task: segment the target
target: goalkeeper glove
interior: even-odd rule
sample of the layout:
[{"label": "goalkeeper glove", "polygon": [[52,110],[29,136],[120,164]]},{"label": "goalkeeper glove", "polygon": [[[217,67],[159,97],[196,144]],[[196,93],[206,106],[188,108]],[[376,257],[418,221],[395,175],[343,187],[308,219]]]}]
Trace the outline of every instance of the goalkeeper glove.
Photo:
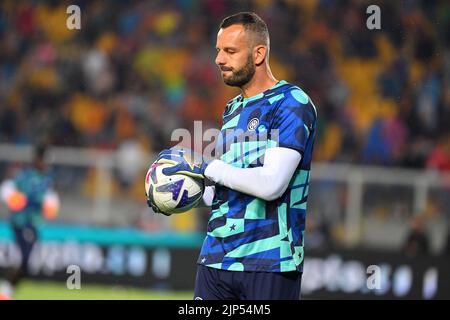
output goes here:
[{"label": "goalkeeper glove", "polygon": [[194,178],[202,179],[206,178],[204,176],[205,170],[209,163],[200,155],[193,152],[193,151],[182,149],[168,149],[160,152],[157,158],[156,162],[163,164],[170,164],[173,166],[162,169],[162,173],[166,175],[179,174],[184,174]]}]

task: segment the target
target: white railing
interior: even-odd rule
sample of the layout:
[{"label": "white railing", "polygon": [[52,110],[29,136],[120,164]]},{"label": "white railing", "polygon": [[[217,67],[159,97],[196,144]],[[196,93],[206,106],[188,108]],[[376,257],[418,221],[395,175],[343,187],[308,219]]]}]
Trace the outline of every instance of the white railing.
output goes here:
[{"label": "white railing", "polygon": [[430,188],[450,188],[450,173],[444,174],[434,170],[417,170],[398,168],[367,166],[344,164],[314,163],[312,168],[311,177],[311,181],[328,180],[336,181],[346,183],[348,188],[345,221],[346,242],[351,245],[359,241],[361,237],[361,217],[363,213],[362,202],[363,188],[365,184],[383,185],[408,186],[414,188],[413,205],[413,213],[418,214],[423,213],[426,208],[428,201]]},{"label": "white railing", "polygon": [[[363,195],[364,185],[368,184],[384,186],[396,185],[405,186],[413,188],[413,213],[423,212],[429,199],[431,188],[450,189],[450,175],[428,170],[412,170],[400,168],[394,168],[324,163],[316,162],[312,165],[311,182],[330,181],[340,183],[345,185],[347,189],[344,219],[343,224],[345,228],[345,242],[350,245],[358,243],[361,239],[361,221],[363,214]],[[110,151],[101,151],[92,149],[52,147],[48,153],[48,159],[50,163],[57,165],[95,168],[97,172],[93,197],[94,201],[91,216],[93,222],[109,224],[113,218],[114,210],[119,208],[113,208],[111,186],[114,178],[113,171],[118,165],[117,153]],[[0,162],[28,162],[31,157],[31,147],[4,144],[0,144]],[[147,154],[141,157],[141,165],[143,169],[153,161],[155,155]]]}]

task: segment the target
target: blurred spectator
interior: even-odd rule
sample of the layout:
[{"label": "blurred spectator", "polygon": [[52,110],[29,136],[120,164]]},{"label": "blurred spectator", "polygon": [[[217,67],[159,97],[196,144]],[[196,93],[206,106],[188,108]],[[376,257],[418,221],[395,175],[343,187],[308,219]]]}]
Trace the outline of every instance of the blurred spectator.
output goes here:
[{"label": "blurred spectator", "polygon": [[384,124],[383,120],[379,119],[372,123],[369,133],[366,147],[363,152],[363,158],[365,162],[370,163],[381,165],[386,165],[391,157],[391,151],[385,138],[384,131]]},{"label": "blurred spectator", "polygon": [[423,215],[419,215],[413,217],[410,222],[410,229],[407,236],[404,247],[405,254],[411,257],[415,257],[420,256],[426,254],[430,254],[430,245],[429,240],[426,234],[424,228],[425,218]]},{"label": "blurred spectator", "polygon": [[438,109],[440,98],[441,83],[437,73],[432,71],[431,69],[428,69],[427,72],[422,81],[422,83],[418,90],[417,102],[416,109],[417,117],[419,121],[419,125],[423,133],[429,135],[434,135],[438,129],[438,115],[439,117]]},{"label": "blurred spectator", "polygon": [[450,171],[450,133],[449,135],[444,136],[434,148],[429,156],[427,163],[427,168],[435,169],[442,171]]}]

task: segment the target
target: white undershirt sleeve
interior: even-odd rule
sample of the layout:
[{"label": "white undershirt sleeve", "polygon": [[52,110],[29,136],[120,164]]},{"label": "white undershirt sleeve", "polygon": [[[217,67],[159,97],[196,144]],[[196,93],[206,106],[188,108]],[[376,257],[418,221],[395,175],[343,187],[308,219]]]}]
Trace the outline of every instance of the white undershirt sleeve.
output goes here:
[{"label": "white undershirt sleeve", "polygon": [[263,166],[252,168],[237,168],[220,160],[213,160],[207,167],[205,171],[205,176],[216,183],[237,191],[257,197],[267,201],[271,201],[280,197],[285,191],[301,159],[301,153],[293,149],[277,147],[267,149],[265,153]]},{"label": "white undershirt sleeve", "polygon": [[215,191],[215,187],[213,186],[206,186],[204,190],[202,198],[198,204],[197,203],[197,207],[208,207],[212,206],[213,198],[214,200]]}]

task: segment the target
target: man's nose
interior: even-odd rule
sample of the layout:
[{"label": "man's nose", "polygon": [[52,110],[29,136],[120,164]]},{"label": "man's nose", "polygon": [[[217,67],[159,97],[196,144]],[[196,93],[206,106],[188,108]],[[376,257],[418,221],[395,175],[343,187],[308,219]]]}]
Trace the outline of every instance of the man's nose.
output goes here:
[{"label": "man's nose", "polygon": [[218,66],[225,65],[224,55],[223,55],[220,50],[217,54],[215,61],[215,62]]}]

